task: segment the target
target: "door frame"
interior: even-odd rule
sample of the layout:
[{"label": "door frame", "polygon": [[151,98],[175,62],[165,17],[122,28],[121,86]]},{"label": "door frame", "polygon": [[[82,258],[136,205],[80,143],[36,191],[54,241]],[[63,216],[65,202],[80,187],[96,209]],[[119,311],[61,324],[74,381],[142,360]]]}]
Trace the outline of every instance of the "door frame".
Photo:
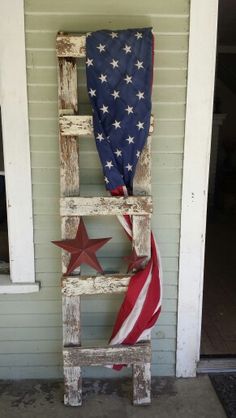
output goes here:
[{"label": "door frame", "polygon": [[217,37],[218,0],[191,0],[190,7],[190,22],[187,89],[186,108],[183,178],[180,242],[179,275],[177,333],[176,376],[181,377],[189,377],[196,376],[197,364],[200,357],[200,347],[203,291],[204,260],[208,188],[213,107]]}]

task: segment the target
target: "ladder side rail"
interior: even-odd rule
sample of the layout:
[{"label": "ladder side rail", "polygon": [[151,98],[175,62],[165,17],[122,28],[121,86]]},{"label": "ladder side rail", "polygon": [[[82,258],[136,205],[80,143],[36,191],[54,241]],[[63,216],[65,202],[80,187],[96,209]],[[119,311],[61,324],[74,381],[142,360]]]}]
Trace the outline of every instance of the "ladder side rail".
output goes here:
[{"label": "ladder side rail", "polygon": [[[73,136],[64,136],[59,133],[60,165],[60,191],[61,197],[79,196],[79,159],[77,138]],[[75,58],[58,58],[58,102],[59,114],[70,112],[75,115],[78,110],[77,87],[77,67]],[[72,296],[62,295],[63,336],[63,347],[80,346],[80,296]],[[64,404],[74,406],[81,405],[82,399],[82,390],[81,367],[70,367],[64,366]],[[79,221],[79,217],[73,217],[65,216],[61,218],[61,234],[63,239],[73,238],[75,234]],[[62,272],[66,272],[69,259],[69,254],[64,251],[62,253]]]},{"label": "ladder side rail", "polygon": [[[147,405],[151,403],[151,361],[133,364],[133,405]],[[133,195],[151,195],[151,136],[149,135],[147,139],[147,142],[142,152],[137,166],[133,184]],[[151,254],[151,214],[145,215],[133,215],[133,246],[135,249],[138,256],[147,256],[147,262],[150,258]],[[153,132],[153,119],[152,117],[149,133]],[[151,334],[146,338],[151,342]]]}]

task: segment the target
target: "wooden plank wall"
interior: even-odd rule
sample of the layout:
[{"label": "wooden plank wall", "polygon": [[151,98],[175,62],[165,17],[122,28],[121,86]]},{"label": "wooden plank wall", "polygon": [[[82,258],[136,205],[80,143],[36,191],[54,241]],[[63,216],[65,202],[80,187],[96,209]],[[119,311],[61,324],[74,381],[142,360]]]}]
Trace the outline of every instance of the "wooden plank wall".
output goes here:
[{"label": "wooden plank wall", "polygon": [[[60,0],[25,0],[25,12],[30,133],[33,188],[34,231],[37,280],[41,280],[42,288],[38,294],[26,295],[4,295],[0,297],[0,378],[62,377],[62,358],[61,354],[62,330],[60,280],[61,269],[60,250],[51,244],[50,240],[60,239],[59,198],[59,164],[57,98],[57,81],[55,41],[57,31],[89,31],[105,28],[119,29],[133,27],[153,26],[155,37],[155,64],[153,94],[153,111],[155,119],[155,127],[152,144],[152,190],[154,209],[152,224],[162,255],[164,274],[164,293],[163,310],[158,323],[152,334],[153,357],[152,375],[174,375],[175,371],[177,288],[183,149],[189,21],[189,0],[148,0],[141,2],[120,0],[114,3],[110,14],[107,0],[94,1]],[[82,340],[106,340],[110,334],[112,326],[122,295],[86,297],[82,299],[82,317],[83,323]],[[103,249],[99,253],[101,262],[107,271],[119,270],[122,264],[121,257],[128,253],[130,244],[115,217],[103,218],[92,217],[85,219],[90,235],[94,237],[113,236],[112,241]],[[105,195],[100,165],[93,141],[87,138],[81,140],[81,195]],[[80,109],[83,114],[87,114],[89,110],[85,81],[85,72],[79,67]],[[85,369],[85,376],[117,376],[117,373],[102,367]],[[129,374],[131,370],[124,370],[120,374]]]}]

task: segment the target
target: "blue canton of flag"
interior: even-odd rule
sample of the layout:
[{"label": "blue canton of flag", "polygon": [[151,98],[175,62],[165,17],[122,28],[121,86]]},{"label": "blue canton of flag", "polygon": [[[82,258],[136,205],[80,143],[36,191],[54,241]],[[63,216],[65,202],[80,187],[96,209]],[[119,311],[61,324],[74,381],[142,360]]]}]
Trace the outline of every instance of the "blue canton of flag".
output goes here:
[{"label": "blue canton of flag", "polygon": [[153,50],[153,37],[151,28],[144,28],[115,31],[102,30],[86,34],[86,67],[88,92],[93,110],[93,121],[96,144],[103,168],[106,188],[111,191],[120,186],[126,186],[129,192],[132,193],[132,184],[137,162],[148,136],[150,123],[151,109],[151,96],[153,64],[152,60]]}]

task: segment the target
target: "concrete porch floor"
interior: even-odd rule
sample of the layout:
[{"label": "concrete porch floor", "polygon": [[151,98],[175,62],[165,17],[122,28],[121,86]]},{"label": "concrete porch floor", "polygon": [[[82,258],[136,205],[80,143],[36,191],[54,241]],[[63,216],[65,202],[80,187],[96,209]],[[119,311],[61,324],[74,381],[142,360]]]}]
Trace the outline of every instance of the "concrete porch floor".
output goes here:
[{"label": "concrete porch floor", "polygon": [[106,380],[84,379],[83,386],[83,407],[64,407],[63,402],[63,383],[59,381],[49,380],[0,381],[0,418],[7,418],[71,418],[77,417],[82,418],[135,418],[168,418],[193,418],[225,418],[226,415],[218,399],[207,375],[202,375],[195,378],[184,379],[166,378],[154,378],[152,382],[152,406],[134,407],[131,402],[131,380]]}]

